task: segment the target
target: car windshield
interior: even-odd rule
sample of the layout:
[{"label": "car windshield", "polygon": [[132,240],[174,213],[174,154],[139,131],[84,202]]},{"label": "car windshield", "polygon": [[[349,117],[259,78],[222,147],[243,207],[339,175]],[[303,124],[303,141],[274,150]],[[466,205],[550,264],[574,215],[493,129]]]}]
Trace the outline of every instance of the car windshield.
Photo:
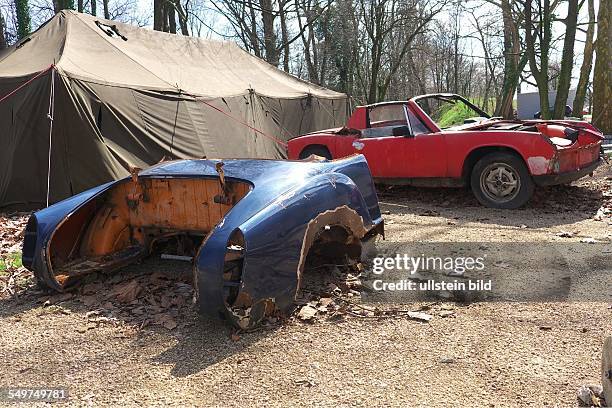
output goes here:
[{"label": "car windshield", "polygon": [[486,118],[483,114],[466,103],[462,100],[457,98],[443,97],[429,97],[418,100],[417,103],[430,117],[438,126],[441,129],[447,129],[453,127],[471,123],[476,123]]}]

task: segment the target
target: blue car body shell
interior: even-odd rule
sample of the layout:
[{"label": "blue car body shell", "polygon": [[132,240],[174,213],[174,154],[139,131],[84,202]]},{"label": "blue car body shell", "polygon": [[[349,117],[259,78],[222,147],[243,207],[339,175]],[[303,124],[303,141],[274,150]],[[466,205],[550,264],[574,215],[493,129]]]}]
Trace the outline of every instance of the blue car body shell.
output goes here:
[{"label": "blue car body shell", "polygon": [[[185,160],[164,162],[137,173],[138,180],[155,179],[205,178],[215,180],[222,184],[236,181],[249,184],[249,190],[221,219],[206,235],[194,259],[194,284],[201,312],[212,316],[227,318],[240,327],[249,327],[260,321],[271,308],[284,311],[291,307],[298,290],[306,256],[310,248],[320,235],[332,226],[338,226],[347,232],[347,240],[355,243],[383,232],[383,223],[372,178],[363,155],[356,155],[344,159],[331,161],[283,161],[246,159],[224,160]],[[34,272],[40,283],[59,291],[65,288],[57,281],[49,249],[55,233],[63,223],[91,202],[111,190],[120,183],[130,183],[128,178],[104,184],[81,193],[33,214],[28,224],[24,241],[23,264]],[[241,238],[241,265],[239,287],[243,311],[235,315],[228,301],[224,270],[228,261],[228,244],[235,235]]]}]

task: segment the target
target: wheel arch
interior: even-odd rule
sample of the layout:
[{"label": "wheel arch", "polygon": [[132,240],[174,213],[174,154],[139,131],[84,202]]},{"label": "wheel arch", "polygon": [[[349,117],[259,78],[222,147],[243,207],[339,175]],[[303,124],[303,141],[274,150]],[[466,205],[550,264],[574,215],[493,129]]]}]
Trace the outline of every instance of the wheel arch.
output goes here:
[{"label": "wheel arch", "polygon": [[333,156],[330,149],[327,145],[320,143],[313,142],[313,143],[306,144],[300,151],[298,155],[299,160],[300,159],[304,159],[308,156],[304,156],[304,152],[310,149],[322,149],[326,150],[329,154],[330,158],[333,158]]},{"label": "wheel arch", "polygon": [[474,167],[478,161],[487,155],[493,153],[505,153],[510,154],[520,159],[529,171],[529,167],[524,157],[513,147],[501,145],[490,145],[488,146],[481,146],[474,149],[467,155],[463,163],[461,176],[468,186],[469,184],[470,177]]}]

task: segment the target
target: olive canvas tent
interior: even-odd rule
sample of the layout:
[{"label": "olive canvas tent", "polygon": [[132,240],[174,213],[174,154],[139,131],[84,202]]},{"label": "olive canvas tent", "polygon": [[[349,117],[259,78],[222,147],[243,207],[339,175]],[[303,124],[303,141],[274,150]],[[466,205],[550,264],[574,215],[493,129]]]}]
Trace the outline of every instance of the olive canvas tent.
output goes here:
[{"label": "olive canvas tent", "polygon": [[282,71],[251,55],[231,42],[214,41],[157,32],[70,11],[62,11],[25,39],[0,53],[0,207],[11,205],[40,205],[46,202],[48,190],[50,202],[55,202],[98,184],[128,175],[130,167],[147,167],[165,158],[244,158],[284,158],[286,153],[284,143],[291,137],[319,129],[342,126],[349,112],[349,100],[347,96],[304,81]]}]

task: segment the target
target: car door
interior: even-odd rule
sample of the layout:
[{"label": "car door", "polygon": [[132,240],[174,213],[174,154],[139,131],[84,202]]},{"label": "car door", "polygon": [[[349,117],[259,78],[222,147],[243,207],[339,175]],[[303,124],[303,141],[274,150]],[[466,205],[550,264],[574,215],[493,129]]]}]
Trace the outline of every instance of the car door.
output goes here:
[{"label": "car door", "polygon": [[353,152],[363,154],[367,160],[373,177],[380,179],[406,177],[410,173],[409,167],[414,158],[412,145],[413,141],[408,132],[409,128],[405,105],[401,103],[380,104],[369,107],[367,128],[362,130],[360,138],[353,140],[352,144]]},{"label": "car door", "polygon": [[368,109],[368,127],[362,131],[361,138],[353,140],[352,145],[353,153],[360,153],[366,156],[373,176],[377,178],[412,179],[417,178],[438,178],[447,177],[447,152],[445,146],[445,138],[443,132],[432,132],[420,118],[415,113],[409,105],[395,103],[374,105]]},{"label": "car door", "polygon": [[411,165],[406,168],[407,173],[405,177],[412,178],[439,178],[448,177],[447,155],[445,135],[441,132],[432,132],[418,116],[409,105],[407,112],[412,135],[411,146],[413,157]]}]

